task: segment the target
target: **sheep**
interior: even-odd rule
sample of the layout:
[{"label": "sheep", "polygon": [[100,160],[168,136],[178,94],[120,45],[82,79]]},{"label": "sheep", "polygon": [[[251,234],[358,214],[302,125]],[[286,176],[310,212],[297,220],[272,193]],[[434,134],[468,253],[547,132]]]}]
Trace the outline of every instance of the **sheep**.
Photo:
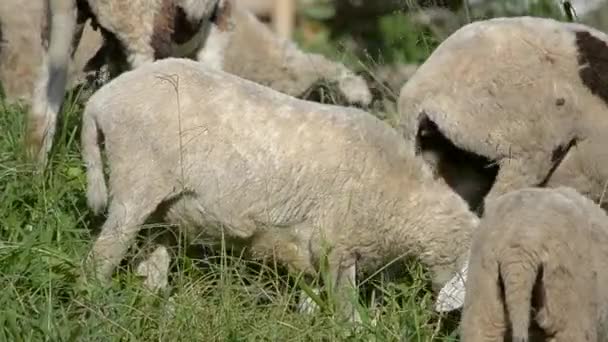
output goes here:
[{"label": "sheep", "polygon": [[[293,44],[280,38],[257,19],[236,3],[225,1],[224,5],[219,3],[215,18],[218,25],[204,26],[190,41],[178,46],[173,45],[173,54],[180,57],[196,58],[211,66],[225,69],[240,76],[265,84],[292,95],[303,96],[305,91],[324,79],[337,83],[342,96],[352,104],[367,106],[371,101],[371,93],[363,78],[355,75],[342,64],[328,60],[321,55],[304,53]],[[30,155],[36,155],[43,166],[46,162],[47,153],[52,143],[53,131],[50,126],[55,122],[58,110],[52,111],[43,105],[51,100],[43,90],[49,85],[47,72],[44,68],[38,95],[39,110],[30,113],[28,140]],[[110,61],[123,59],[117,53],[113,44],[107,44],[97,50],[96,57],[110,55]],[[184,36],[181,31],[188,33],[188,27],[178,17],[175,24],[176,36]],[[111,63],[111,78],[122,69]],[[61,98],[58,103],[54,108],[59,108]],[[224,29],[215,29],[216,26]]]},{"label": "sheep", "polygon": [[301,97],[309,89],[323,80],[336,83],[340,96],[344,98],[346,103],[367,106],[372,102],[371,92],[365,80],[340,63],[332,61],[319,54],[302,52],[296,44],[279,36],[258,19],[250,12],[239,6],[234,6],[233,19],[235,23],[235,30],[228,41],[222,66],[223,70],[272,88],[290,95]]},{"label": "sheep", "polygon": [[[478,219],[462,199],[443,183],[434,181],[430,170],[412,153],[408,145],[392,127],[361,109],[304,101],[222,71],[185,59],[168,58],[126,72],[99,89],[85,104],[81,141],[87,176],[87,202],[93,213],[99,214],[107,207],[107,218],[85,262],[101,282],[107,282],[149,215],[163,207],[165,222],[178,225],[191,242],[218,246],[223,237],[229,246],[245,249],[251,258],[275,258],[293,271],[314,275],[324,254],[328,249],[329,271],[341,294],[354,283],[357,271],[368,272],[400,257],[414,256],[431,269],[434,288],[440,288],[460,267]],[[110,177],[111,200],[109,205],[98,138],[103,136]]]},{"label": "sheep", "polygon": [[[243,6],[237,3],[232,7],[231,18],[234,24],[234,30],[226,42],[222,63],[218,66],[223,70],[272,88],[292,96],[304,97],[311,88],[325,81],[336,84],[339,92],[339,96],[344,98],[346,104],[357,105],[364,107],[369,106],[372,100],[372,94],[364,78],[357,75],[341,63],[330,60],[319,54],[304,52],[294,43],[281,37],[270,29],[251,12]],[[211,32],[209,36],[211,39],[222,32]]]},{"label": "sheep", "polygon": [[[317,54],[306,53],[298,49],[297,45],[283,40],[254,16],[252,17],[238,1],[232,8],[231,16],[234,26],[234,31],[227,41],[221,66],[224,70],[265,85],[294,96],[302,96],[312,87],[324,79],[339,85],[340,95],[354,104],[365,107],[371,103],[372,95],[363,78],[355,75],[342,64],[338,62],[331,61]],[[0,53],[0,79],[5,85],[8,98],[19,97],[30,102],[36,67],[40,62],[42,52],[41,41],[41,26],[34,24],[42,20],[43,2],[31,2],[24,8],[20,1],[8,0],[0,5],[0,23],[4,23],[5,31],[15,30],[15,34],[26,35],[27,46],[20,46],[21,40],[11,39],[10,32],[2,47],[15,52],[10,55]],[[98,31],[93,29],[89,20],[84,25],[83,33],[72,61],[69,65],[68,82],[70,87],[83,82],[92,76],[93,71],[100,71],[105,62],[93,59],[104,58],[108,46],[102,46],[102,36]],[[213,37],[223,34],[217,31],[212,31],[209,39],[213,41]],[[15,70],[20,70],[18,78],[15,74]],[[271,52],[284,51],[279,55]]]},{"label": "sheep", "polygon": [[[451,163],[453,167],[475,166],[466,182],[476,182],[481,179],[475,197],[481,201],[469,201],[473,207],[482,211],[484,203],[507,191],[528,186],[546,186],[569,185],[598,202],[601,198],[608,178],[608,155],[602,152],[607,142],[604,137],[608,131],[608,82],[604,76],[608,71],[608,38],[604,33],[582,24],[559,22],[553,19],[529,17],[494,18],[472,23],[461,28],[439,45],[402,88],[398,102],[399,112],[398,127],[406,139],[415,141],[419,153],[434,155],[435,164]],[[460,160],[455,157],[455,150],[467,152],[469,156]],[[459,178],[439,172],[439,176],[450,178],[457,183]],[[433,144],[432,140],[438,138],[446,143]]]},{"label": "sheep", "polygon": [[522,188],[500,195],[493,201],[488,203],[483,217],[478,228],[473,235],[466,285],[466,292],[460,330],[462,342],[488,341],[526,341],[604,341],[608,339],[608,292],[605,288],[608,278],[608,217],[605,211],[573,188],[560,186],[555,188]]},{"label": "sheep", "polygon": [[[230,18],[231,0],[117,0],[105,1],[83,0],[46,0],[42,32],[42,63],[36,82],[31,109],[28,113],[26,140],[26,149],[30,157],[36,159],[42,166],[46,165],[47,154],[52,145],[57,117],[62,103],[66,85],[66,74],[71,51],[78,45],[86,19],[91,19],[94,26],[100,28],[107,46],[110,77],[114,77],[121,72],[165,57],[196,54],[197,59],[212,67],[218,67],[222,62],[223,48],[233,29]],[[133,17],[138,18],[137,23],[133,23]],[[209,34],[216,32],[212,39]],[[208,46],[204,49],[200,48],[204,45]]]},{"label": "sheep", "polygon": [[[8,103],[23,103],[29,106],[31,102],[37,69],[41,62],[42,47],[41,38],[41,28],[39,24],[43,18],[44,8],[42,1],[35,1],[3,0],[0,4],[0,60],[0,80]],[[85,83],[94,75],[87,62],[92,58],[102,41],[101,36],[87,23],[84,29],[80,43],[73,56],[68,73],[68,87],[71,88],[77,85]]]}]

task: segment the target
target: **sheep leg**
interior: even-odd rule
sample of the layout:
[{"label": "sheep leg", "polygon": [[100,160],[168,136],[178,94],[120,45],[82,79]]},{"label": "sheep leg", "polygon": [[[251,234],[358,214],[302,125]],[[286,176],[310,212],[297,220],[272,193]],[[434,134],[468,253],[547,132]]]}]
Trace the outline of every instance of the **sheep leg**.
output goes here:
[{"label": "sheep leg", "polygon": [[[494,260],[475,258],[470,261],[464,307],[461,325],[461,340],[469,342],[503,342],[506,331],[505,314],[503,307],[501,291],[499,284],[499,276],[498,263]],[[474,295],[477,299],[482,298],[482,300],[472,300]]]},{"label": "sheep leg", "polygon": [[358,295],[356,280],[356,262],[352,262],[349,266],[344,266],[344,263],[340,259],[330,258],[330,265],[329,270],[331,277],[332,284],[331,285],[332,293],[336,301],[337,309],[336,311],[339,318],[348,318],[349,321],[356,323],[362,322],[358,312],[353,304],[354,296]]},{"label": "sheep leg", "polygon": [[221,70],[223,68],[225,51],[230,41],[233,32],[225,31],[221,31],[217,26],[212,24],[207,38],[203,48],[201,48],[197,54],[197,60],[208,67]]},{"label": "sheep leg", "polygon": [[51,83],[50,78],[50,72],[44,55],[39,78],[33,92],[33,99],[31,108],[27,116],[25,142],[28,158],[34,159],[42,166],[46,165],[48,156],[55,133],[57,118],[63,101],[63,97],[56,96],[55,87],[50,97],[46,86]]},{"label": "sheep leg", "polygon": [[[297,307],[297,311],[301,314],[312,314],[318,310],[319,309],[318,305],[314,302],[314,300],[303,291],[301,291],[301,295]],[[313,292],[318,295],[320,293],[320,289],[316,287],[312,289]]]},{"label": "sheep leg", "polygon": [[[122,204],[115,199],[110,206],[107,220],[102,227],[101,233],[97,238],[87,259],[87,269],[94,268],[96,277],[101,283],[108,283],[114,270],[119,264],[125,255],[128,249],[133,243],[137,234],[141,229],[141,225],[145,222],[146,218],[154,211],[156,206],[160,201],[153,203],[149,201],[129,201]],[[162,255],[162,251],[159,251],[159,255]]]},{"label": "sheep leg", "polygon": [[217,6],[216,12],[210,26],[203,46],[198,52],[196,57],[199,62],[203,62],[207,67],[222,70],[224,63],[225,52],[234,34],[234,25],[232,13],[233,9],[233,0],[219,0]]},{"label": "sheep leg", "polygon": [[223,69],[225,52],[234,34],[234,30],[222,30],[217,24],[211,24],[203,47],[199,51],[196,58],[200,62],[204,63],[205,66],[216,69],[221,70]]},{"label": "sheep leg", "polygon": [[[538,325],[545,334],[551,336],[551,341],[555,342],[578,341],[599,341],[597,334],[597,322],[592,318],[597,316],[595,297],[591,296],[580,297],[579,291],[587,294],[596,293],[595,281],[590,277],[584,277],[576,276],[569,271],[575,268],[575,263],[571,263],[565,267],[555,267],[551,265],[545,265],[542,283],[542,305],[534,318]],[[568,314],[576,307],[576,314]],[[575,287],[578,291],[572,291]]]},{"label": "sheep leg", "polygon": [[48,11],[51,16],[50,25],[45,33],[49,35],[48,48],[43,49],[41,68],[38,75],[32,98],[32,108],[28,111],[27,122],[27,129],[25,139],[25,143],[29,158],[34,158],[41,166],[45,166],[55,133],[57,119],[62,105],[67,83],[68,65],[72,54],[80,39],[78,32],[80,28],[77,22],[77,10],[75,2],[61,2],[57,1],[49,3],[51,7]]}]

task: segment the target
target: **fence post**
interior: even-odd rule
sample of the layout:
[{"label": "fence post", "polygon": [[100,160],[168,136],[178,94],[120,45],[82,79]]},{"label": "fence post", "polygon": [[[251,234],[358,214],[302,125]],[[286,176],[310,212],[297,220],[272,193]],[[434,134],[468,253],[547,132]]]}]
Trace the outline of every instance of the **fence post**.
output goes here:
[{"label": "fence post", "polygon": [[296,0],[274,0],[274,3],[272,17],[272,22],[274,27],[274,31],[281,37],[286,39],[290,39],[292,35],[295,23]]}]

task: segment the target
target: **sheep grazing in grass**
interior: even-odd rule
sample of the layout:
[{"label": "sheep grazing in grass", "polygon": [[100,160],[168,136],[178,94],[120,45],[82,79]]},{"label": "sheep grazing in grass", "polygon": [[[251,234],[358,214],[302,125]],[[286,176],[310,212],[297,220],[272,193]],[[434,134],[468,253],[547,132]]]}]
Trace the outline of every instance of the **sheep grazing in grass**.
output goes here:
[{"label": "sheep grazing in grass", "polygon": [[[78,44],[86,21],[90,19],[95,27],[99,27],[104,37],[111,78],[123,71],[166,57],[195,54],[199,60],[212,67],[218,67],[222,64],[223,49],[233,29],[231,19],[231,0],[115,0],[105,1],[83,0],[45,0],[45,13],[42,28],[42,62],[34,91],[32,107],[28,115],[28,127],[26,138],[28,154],[38,160],[42,165],[46,164],[47,153],[51,147],[57,118],[64,96],[70,54]],[[211,46],[202,50],[203,45]]]},{"label": "sheep grazing in grass", "polygon": [[96,214],[106,208],[107,192],[98,138],[102,134],[109,166],[111,197],[106,220],[87,260],[94,263],[96,276],[106,282],[133,242],[146,218],[159,208],[164,208],[166,222],[179,225],[192,242],[218,246],[223,237],[233,248],[245,247],[252,258],[274,257],[292,270],[314,275],[328,246],[329,273],[342,290],[355,282],[356,270],[367,272],[399,257],[414,256],[431,269],[435,286],[441,286],[459,270],[478,219],[462,199],[443,183],[435,181],[430,171],[395,130],[369,113],[358,109],[304,101],[216,69],[207,68],[191,60],[169,58],[126,72],[98,90],[88,101],[84,110],[82,136],[83,158],[87,166],[88,204]]},{"label": "sheep grazing in grass", "polygon": [[367,106],[372,102],[372,96],[370,90],[365,80],[357,75],[340,63],[332,61],[319,54],[307,53],[299,49],[295,43],[280,37],[248,11],[236,5],[233,12],[233,19],[235,23],[235,30],[226,47],[224,61],[223,70],[272,88],[281,92],[294,96],[302,96],[312,87],[324,81],[336,84],[338,95],[344,99],[346,103]]},{"label": "sheep grazing in grass", "polygon": [[524,188],[501,195],[488,204],[478,229],[474,232],[466,284],[466,293],[461,325],[461,337],[463,342],[544,341],[567,342],[574,341],[606,341],[608,337],[608,291],[604,288],[608,282],[608,215],[592,201],[568,186],[552,188]]},{"label": "sheep grazing in grass", "polygon": [[[320,55],[302,52],[294,44],[279,37],[252,15],[232,0],[206,0],[197,2],[166,0],[160,4],[141,7],[141,1],[112,0],[108,5],[101,6],[81,0],[74,3],[67,0],[54,0],[50,2],[51,27],[41,29],[46,37],[53,31],[56,38],[50,40],[51,46],[44,50],[46,60],[53,64],[52,68],[45,62],[42,69],[32,110],[29,114],[26,142],[30,156],[35,157],[42,165],[46,164],[47,153],[51,146],[58,113],[63,98],[64,82],[64,72],[70,44],[65,38],[75,31],[76,39],[87,18],[91,17],[95,25],[99,25],[106,39],[104,46],[97,46],[88,68],[100,68],[107,59],[111,78],[131,67],[137,67],[145,61],[163,58],[169,55],[196,59],[208,66],[222,69],[294,96],[303,96],[308,90],[324,80],[337,84],[339,95],[348,103],[366,106],[371,103],[371,93],[363,78],[356,75],[340,63],[331,61]],[[132,13],[148,7],[153,9],[144,17],[155,22],[140,27],[124,26],[123,16],[108,16],[116,8],[121,8],[121,12]],[[78,18],[74,14],[74,6],[78,7]],[[163,11],[158,12],[159,5]]]},{"label": "sheep grazing in grass", "polygon": [[[22,102],[28,106],[31,102],[33,91],[38,69],[42,60],[41,28],[40,23],[43,19],[44,11],[44,1],[2,0],[0,4],[0,80],[8,103]],[[89,25],[85,25],[79,45],[71,58],[67,75],[67,84],[68,88],[85,83],[91,78],[95,76],[94,69],[90,68],[88,63],[95,54],[102,42],[101,36]]]},{"label": "sheep grazing in grass", "polygon": [[[601,199],[608,179],[608,154],[604,153],[608,128],[608,35],[582,24],[558,22],[552,19],[528,17],[487,19],[466,25],[447,38],[417,70],[401,90],[399,102],[399,126],[405,137],[414,142],[426,154],[433,155],[438,172],[452,185],[462,182],[477,183],[478,187],[468,200],[474,208],[486,202],[507,191],[528,186],[570,186],[596,201]],[[462,169],[470,168],[459,177],[439,170]]]},{"label": "sheep grazing in grass", "polygon": [[[336,85],[339,97],[344,99],[344,103],[364,106],[368,106],[372,100],[371,92],[364,78],[357,75],[343,64],[335,61],[330,60],[321,55],[302,51],[295,43],[282,38],[270,29],[249,11],[237,2],[231,9],[231,20],[234,25],[234,30],[223,47],[223,54],[222,61],[218,65],[221,69],[241,77],[269,87],[292,96],[303,97],[313,88],[324,82]],[[209,33],[209,39],[213,41],[216,35],[222,35],[221,31],[214,31]],[[215,41],[222,41],[219,36]]]}]

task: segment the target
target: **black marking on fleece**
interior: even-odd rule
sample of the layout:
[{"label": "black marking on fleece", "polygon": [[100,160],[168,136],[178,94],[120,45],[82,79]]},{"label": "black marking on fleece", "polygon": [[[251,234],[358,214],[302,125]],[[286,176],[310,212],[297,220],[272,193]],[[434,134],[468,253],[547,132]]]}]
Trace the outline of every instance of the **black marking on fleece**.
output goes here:
[{"label": "black marking on fleece", "polygon": [[595,95],[599,97],[608,105],[608,45],[602,40],[593,35],[588,31],[575,31],[576,43],[578,54],[577,60],[580,67],[579,72],[579,76],[586,87]]},{"label": "black marking on fleece", "polygon": [[[464,149],[457,145],[445,136],[436,123],[431,120],[426,112],[422,111],[418,117],[418,130],[415,141],[417,154],[429,150],[440,153],[440,161],[438,167],[438,173],[452,189],[456,191],[468,204],[470,209],[475,212],[478,216],[482,216],[484,209],[484,198],[493,186],[499,171],[499,167],[495,160],[492,160],[485,156]],[[478,186],[475,194],[468,198],[464,194],[457,191],[459,182],[462,181],[452,170],[465,169],[474,170],[477,176]]]},{"label": "black marking on fleece", "polygon": [[538,185],[540,187],[545,187],[548,182],[555,171],[557,169],[572,147],[576,146],[578,139],[573,137],[566,145],[559,145],[553,150],[551,160],[553,164],[545,177]]}]

